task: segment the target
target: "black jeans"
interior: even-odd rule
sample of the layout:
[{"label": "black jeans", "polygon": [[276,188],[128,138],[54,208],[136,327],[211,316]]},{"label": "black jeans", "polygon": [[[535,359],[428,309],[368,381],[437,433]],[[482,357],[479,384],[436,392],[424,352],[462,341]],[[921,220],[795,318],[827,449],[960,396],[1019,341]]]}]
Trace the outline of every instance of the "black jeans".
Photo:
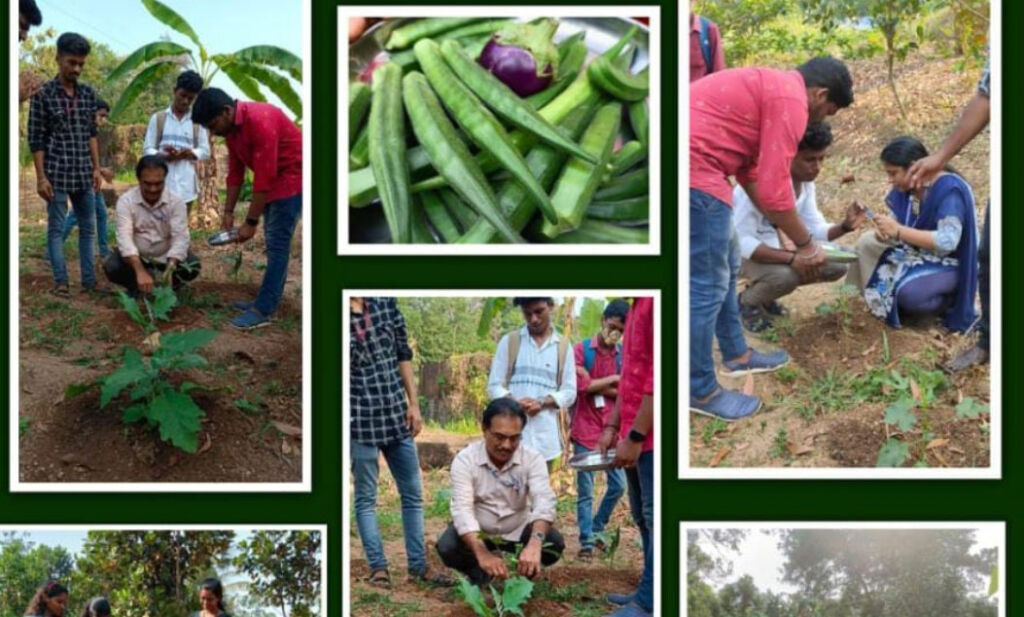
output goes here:
[{"label": "black jeans", "polygon": [[985,220],[978,252],[979,266],[978,278],[979,282],[979,291],[982,308],[982,316],[979,325],[980,336],[978,346],[987,351],[989,350],[990,316],[990,217],[991,202],[986,209]]},{"label": "black jeans", "polygon": [[[135,271],[128,261],[122,258],[118,249],[114,249],[104,263],[104,272],[109,281],[126,288],[130,294],[134,296],[138,293],[138,288]],[[176,290],[180,289],[182,285],[198,277],[200,270],[199,258],[189,251],[185,260],[179,263],[172,274],[172,287]],[[166,271],[166,264],[143,259],[143,264],[153,277],[157,279],[157,274]]]},{"label": "black jeans", "polygon": [[[480,568],[477,560],[471,549],[462,540],[451,522],[438,539],[436,548],[444,564],[464,574],[475,584],[483,584],[489,580],[489,576]],[[541,553],[541,564],[546,567],[558,562],[565,548],[564,537],[552,526],[548,530]],[[496,543],[488,539],[483,540],[489,551],[498,550],[509,553],[516,553],[518,545],[525,546],[531,537],[533,522],[524,528],[518,543],[506,540]]]}]

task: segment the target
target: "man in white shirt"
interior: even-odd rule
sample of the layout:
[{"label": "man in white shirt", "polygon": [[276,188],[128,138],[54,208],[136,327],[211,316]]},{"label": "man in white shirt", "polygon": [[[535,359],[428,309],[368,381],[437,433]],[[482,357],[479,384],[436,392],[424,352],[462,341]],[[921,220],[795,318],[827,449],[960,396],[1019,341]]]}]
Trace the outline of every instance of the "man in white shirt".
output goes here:
[{"label": "man in white shirt", "polygon": [[[776,301],[801,285],[837,280],[846,274],[846,265],[827,262],[821,267],[809,265],[806,260],[796,260],[796,246],[756,208],[742,187],[738,185],[734,188],[734,224],[738,235],[742,260],[740,276],[749,282],[739,297],[742,319],[745,327],[752,332],[761,332],[769,327],[774,317],[785,314],[785,309]],[[834,240],[861,227],[865,220],[864,209],[856,202],[850,204],[841,223],[833,225],[826,220],[817,206],[815,181],[833,139],[828,123],[810,123],[798,147],[798,151],[791,164],[791,174],[798,216],[817,242]]]},{"label": "man in white shirt", "polygon": [[104,272],[111,282],[125,287],[132,296],[153,291],[157,277],[173,284],[175,289],[199,276],[200,261],[189,249],[189,235],[186,203],[166,187],[167,163],[160,156],[142,156],[136,167],[138,186],[122,194],[116,205],[116,235],[117,247],[104,264]]},{"label": "man in white shirt", "polygon": [[523,443],[524,429],[532,421],[516,401],[509,398],[499,398],[489,404],[482,416],[483,440],[472,443],[457,454],[451,466],[451,523],[438,539],[437,549],[445,565],[461,572],[474,584],[483,585],[493,578],[506,579],[510,574],[503,558],[493,551],[513,553],[521,546],[517,568],[518,574],[531,578],[560,559],[565,547],[563,538],[553,526],[556,514],[556,497],[551,487],[545,460],[539,453]]},{"label": "man in white shirt", "polygon": [[519,330],[504,335],[498,344],[490,369],[487,392],[490,399],[509,398],[515,399],[530,419],[523,432],[523,444],[540,453],[549,465],[562,454],[563,446],[560,430],[559,411],[568,409],[576,400],[576,376],[574,354],[568,340],[557,333],[551,324],[551,314],[554,304],[553,297],[528,298],[516,297],[512,302],[522,310],[526,325]]},{"label": "man in white shirt", "polygon": [[179,75],[173,93],[173,99],[170,107],[154,114],[150,118],[144,140],[143,155],[158,155],[168,163],[167,188],[190,205],[200,195],[196,170],[196,162],[210,158],[210,137],[206,128],[192,122],[190,111],[193,102],[203,86],[202,78],[197,72],[189,70]]}]

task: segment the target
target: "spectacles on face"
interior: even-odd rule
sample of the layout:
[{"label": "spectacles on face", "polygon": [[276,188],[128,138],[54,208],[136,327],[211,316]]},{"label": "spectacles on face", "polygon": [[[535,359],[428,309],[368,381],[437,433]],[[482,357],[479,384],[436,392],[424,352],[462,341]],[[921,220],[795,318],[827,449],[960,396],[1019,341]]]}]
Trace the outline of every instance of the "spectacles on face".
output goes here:
[{"label": "spectacles on face", "polygon": [[520,442],[522,437],[521,433],[510,435],[488,431],[487,434],[489,440],[496,445],[505,445],[506,443],[513,448],[517,446]]}]

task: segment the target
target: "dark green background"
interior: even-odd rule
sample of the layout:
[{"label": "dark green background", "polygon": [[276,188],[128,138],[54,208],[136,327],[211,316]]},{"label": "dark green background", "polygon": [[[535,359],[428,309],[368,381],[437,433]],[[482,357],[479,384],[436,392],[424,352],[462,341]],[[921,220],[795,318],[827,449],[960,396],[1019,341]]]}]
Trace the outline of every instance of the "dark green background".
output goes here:
[{"label": "dark green background", "polygon": [[[405,288],[657,288],[662,290],[661,433],[662,437],[661,546],[661,614],[668,617],[679,613],[679,522],[686,520],[1008,520],[1007,548],[1013,546],[1015,523],[1022,521],[1020,419],[1011,399],[1003,418],[1003,481],[677,481],[678,383],[677,279],[679,190],[677,183],[678,120],[678,3],[662,3],[662,257],[455,258],[451,257],[337,257],[336,252],[337,206],[336,169],[337,18],[335,2],[316,2],[313,7],[312,110],[312,194],[306,197],[305,221],[311,228],[313,293],[313,433],[312,494],[10,494],[8,482],[8,420],[0,421],[0,460],[5,461],[0,479],[0,524],[155,524],[326,523],[328,527],[328,616],[341,616],[342,534],[340,355],[341,294],[344,289]],[[1007,78],[1003,119],[1004,160],[1017,159],[1012,135],[1020,135],[1021,123],[1015,112],[1015,82]],[[1021,25],[1022,2],[1004,4],[1004,30],[1010,39],[1003,52],[1005,75],[1015,74],[1015,26]],[[1015,575],[1016,555],[1010,550],[1004,587],[1009,597],[1022,578]],[[1017,209],[1004,209],[1004,227],[1018,230],[1021,217]],[[1007,318],[1004,340],[1012,364],[1015,323]],[[1014,203],[1015,184],[1004,185],[1004,202]],[[4,148],[4,185],[8,182],[9,149]],[[2,337],[5,350],[9,344],[6,313]],[[1013,283],[1007,280],[1004,295],[1013,297]],[[622,6],[618,0],[586,3]],[[1,233],[8,238],[7,216]],[[1011,597],[1006,615],[1014,615]],[[4,12],[5,32],[11,26]]]}]

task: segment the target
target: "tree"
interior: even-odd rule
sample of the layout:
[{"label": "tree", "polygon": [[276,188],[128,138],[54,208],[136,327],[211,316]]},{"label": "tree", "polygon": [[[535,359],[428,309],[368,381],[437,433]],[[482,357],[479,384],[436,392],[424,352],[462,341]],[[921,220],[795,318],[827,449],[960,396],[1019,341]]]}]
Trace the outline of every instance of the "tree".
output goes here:
[{"label": "tree", "polygon": [[239,543],[240,553],[233,561],[234,565],[252,578],[250,589],[254,598],[262,600],[279,608],[283,617],[307,617],[319,613],[320,602],[321,570],[320,554],[321,538],[319,532],[302,530],[267,530],[255,532],[250,538]]},{"label": "tree", "polygon": [[74,559],[63,547],[52,547],[44,545],[35,545],[12,531],[0,534],[0,613],[0,617],[15,617],[21,615],[37,589],[49,580],[67,581],[74,567]]},{"label": "tree", "polygon": [[[908,124],[906,112],[898,93],[894,76],[894,65],[897,59],[903,61],[909,51],[918,47],[918,41],[914,40],[903,41],[897,38],[900,25],[911,21],[919,15],[923,0],[801,0],[809,21],[817,22],[827,31],[833,29],[845,20],[858,20],[867,17],[873,26],[881,32],[884,37],[886,45],[887,79],[903,123]],[[923,30],[919,24],[917,32],[917,39],[923,38]]]}]

